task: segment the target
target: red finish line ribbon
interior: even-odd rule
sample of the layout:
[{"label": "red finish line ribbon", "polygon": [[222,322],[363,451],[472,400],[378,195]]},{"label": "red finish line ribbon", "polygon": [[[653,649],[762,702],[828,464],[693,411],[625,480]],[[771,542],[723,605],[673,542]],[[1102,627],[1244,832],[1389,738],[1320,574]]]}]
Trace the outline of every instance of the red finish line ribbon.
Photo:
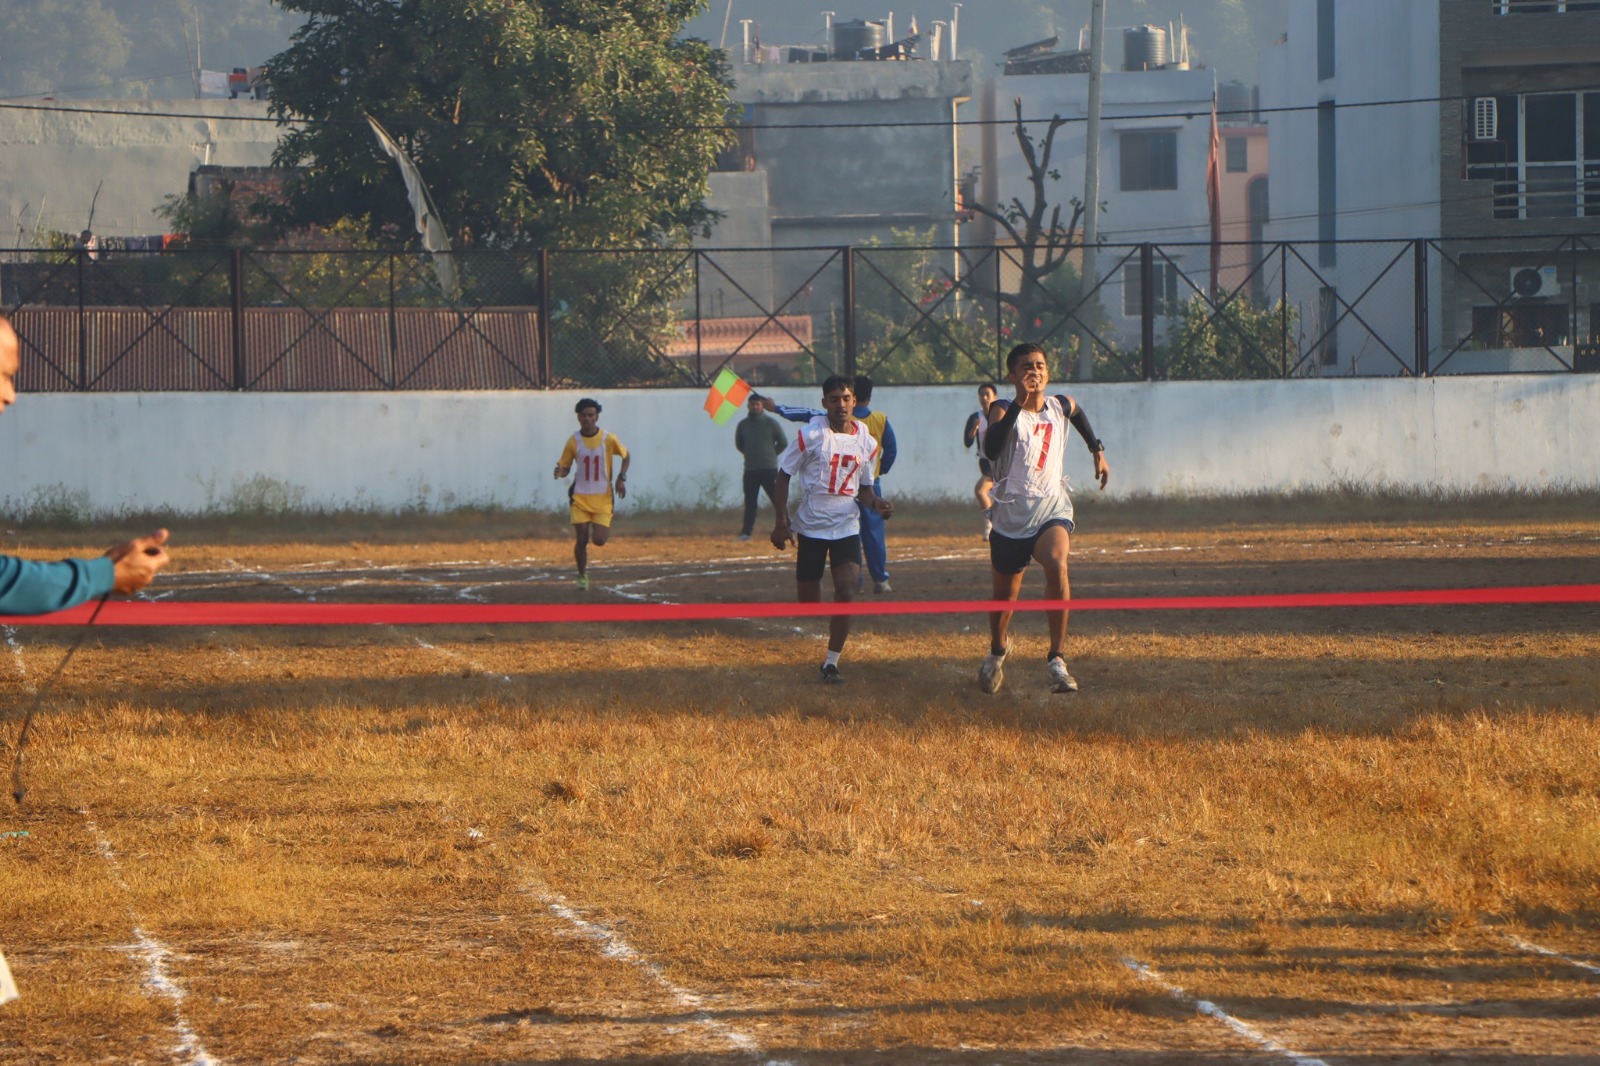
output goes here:
[{"label": "red finish line ribbon", "polygon": [[[719,603],[521,604],[341,603],[117,601],[107,603],[96,624],[104,626],[392,625],[482,625],[605,622],[661,622],[855,615],[862,616],[962,614],[996,611],[1037,612],[1066,608],[1075,611],[1147,611],[1600,603],[1600,584],[1280,594],[1003,601],[985,600],[818,603],[770,602]],[[94,605],[90,604],[48,615],[3,617],[4,625],[77,625],[85,622]]]}]

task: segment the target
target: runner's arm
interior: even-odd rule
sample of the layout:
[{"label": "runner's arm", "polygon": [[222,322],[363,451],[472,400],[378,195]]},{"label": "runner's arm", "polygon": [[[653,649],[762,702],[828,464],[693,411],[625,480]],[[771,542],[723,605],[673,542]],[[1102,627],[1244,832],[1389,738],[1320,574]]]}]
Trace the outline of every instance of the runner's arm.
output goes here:
[{"label": "runner's arm", "polygon": [[967,418],[963,431],[963,448],[972,447],[976,440],[977,430],[981,417],[979,412],[974,412]]},{"label": "runner's arm", "polygon": [[[998,459],[1012,435],[1021,410],[1021,405],[1001,400],[997,400],[990,410],[990,422],[984,436],[983,445],[984,453],[992,462]],[[1001,417],[996,417],[995,408],[1002,408]]]}]

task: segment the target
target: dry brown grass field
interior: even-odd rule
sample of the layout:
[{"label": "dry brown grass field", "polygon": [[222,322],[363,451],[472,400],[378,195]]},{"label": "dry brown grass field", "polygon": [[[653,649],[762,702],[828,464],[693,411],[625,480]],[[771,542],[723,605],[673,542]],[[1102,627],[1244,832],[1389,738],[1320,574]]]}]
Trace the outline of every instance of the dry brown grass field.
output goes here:
[{"label": "dry brown grass field", "polygon": [[[1177,1064],[1191,1062],[1578,1063],[1600,1051],[1600,609],[1595,605],[1075,614],[1068,653],[1081,693],[1048,694],[1042,618],[1021,614],[1005,691],[985,698],[974,683],[987,632],[978,614],[858,618],[840,690],[817,683],[824,621],[526,626],[94,630],[46,698],[28,750],[26,803],[0,802],[0,942],[23,996],[0,1010],[0,1062]],[[579,594],[563,527],[545,516],[180,524],[171,568],[151,592],[175,600],[473,602],[792,600],[792,556],[728,537],[728,516],[623,516]],[[1600,518],[1590,501],[1366,505],[1338,501],[1096,509],[1074,539],[1075,596],[1146,596],[1600,582]],[[889,525],[895,599],[984,598],[987,557],[967,509],[907,509]],[[0,626],[0,753],[8,766],[21,716],[79,632]],[[40,558],[110,540],[110,531],[71,530],[8,540]]]}]

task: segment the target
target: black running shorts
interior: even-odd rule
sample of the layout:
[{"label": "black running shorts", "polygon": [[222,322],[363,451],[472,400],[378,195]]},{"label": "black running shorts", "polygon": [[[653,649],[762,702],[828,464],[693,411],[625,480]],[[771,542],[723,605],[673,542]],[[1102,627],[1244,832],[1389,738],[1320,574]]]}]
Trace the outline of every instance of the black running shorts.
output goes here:
[{"label": "black running shorts", "polygon": [[831,566],[836,571],[841,566],[847,564],[862,565],[861,541],[858,534],[836,540],[812,538],[802,534],[796,534],[798,546],[796,572],[796,579],[800,582],[821,581],[826,566]]},{"label": "black running shorts", "polygon": [[1058,526],[1067,530],[1069,534],[1074,528],[1072,521],[1064,518],[1056,518],[1045,523],[1030,537],[1018,539],[1004,536],[997,530],[992,531],[989,538],[989,547],[992,567],[997,574],[1014,575],[1024,572],[1032,560],[1034,550],[1038,540],[1046,530]]}]

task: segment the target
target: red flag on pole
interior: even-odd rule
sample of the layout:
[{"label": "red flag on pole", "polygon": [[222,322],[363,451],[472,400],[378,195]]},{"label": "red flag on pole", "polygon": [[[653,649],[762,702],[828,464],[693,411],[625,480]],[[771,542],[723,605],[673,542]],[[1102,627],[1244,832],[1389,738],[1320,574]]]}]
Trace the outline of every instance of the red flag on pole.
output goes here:
[{"label": "red flag on pole", "polygon": [[1215,87],[1213,93],[1206,183],[1210,228],[1210,265],[1209,299],[1214,306],[1218,296],[1218,277],[1220,268],[1222,231],[1220,176],[1220,146],[1217,93]]}]

